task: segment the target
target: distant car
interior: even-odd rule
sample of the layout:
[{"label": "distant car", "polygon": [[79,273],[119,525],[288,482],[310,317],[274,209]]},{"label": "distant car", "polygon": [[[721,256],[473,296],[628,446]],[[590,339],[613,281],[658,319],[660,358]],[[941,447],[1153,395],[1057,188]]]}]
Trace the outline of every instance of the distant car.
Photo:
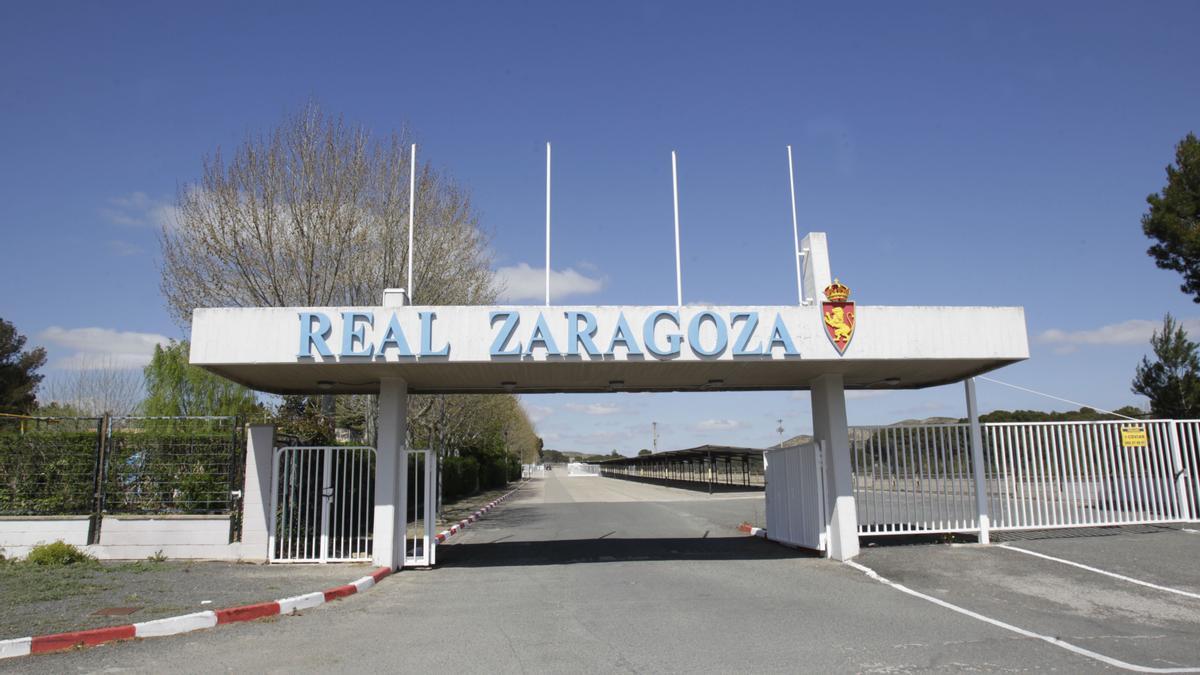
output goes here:
[{"label": "distant car", "polygon": [[552,465],[548,463],[544,465],[544,469],[548,471],[551,470],[552,470]]}]

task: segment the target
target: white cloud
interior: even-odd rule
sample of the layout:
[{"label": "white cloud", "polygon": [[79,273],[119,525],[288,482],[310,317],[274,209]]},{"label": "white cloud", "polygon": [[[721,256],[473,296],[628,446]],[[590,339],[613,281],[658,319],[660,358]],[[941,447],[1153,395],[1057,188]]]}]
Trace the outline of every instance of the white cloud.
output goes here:
[{"label": "white cloud", "polygon": [[75,328],[69,329],[56,326],[51,326],[39,334],[39,341],[72,353],[55,359],[51,367],[60,369],[139,368],[148,364],[151,359],[155,345],[168,343],[169,339],[159,334],[122,331],[96,327]]},{"label": "white cloud", "polygon": [[535,424],[547,418],[554,412],[552,408],[535,404],[521,402],[522,406],[531,422]]},{"label": "white cloud", "polygon": [[740,428],[744,426],[743,423],[737,420],[725,419],[708,419],[702,421],[695,425],[696,429],[702,431],[726,431]]},{"label": "white cloud", "polygon": [[142,192],[135,192],[125,196],[108,199],[108,205],[100,209],[101,214],[114,224],[133,227],[172,227],[178,222],[176,206],[171,201],[152,198]]},{"label": "white cloud", "polygon": [[[1092,330],[1068,331],[1057,329],[1050,329],[1042,332],[1036,338],[1037,342],[1054,345],[1056,353],[1071,353],[1081,345],[1124,345],[1147,344],[1155,330],[1161,329],[1161,321],[1133,319],[1119,323],[1106,325]],[[1200,334],[1200,319],[1184,319],[1179,322],[1190,335]]]},{"label": "white cloud", "polygon": [[[502,300],[511,302],[541,300],[545,299],[545,268],[532,268],[529,264],[522,262],[517,265],[502,267],[496,270],[497,284]],[[572,296],[592,294],[601,290],[605,283],[603,278],[588,276],[572,268],[561,270],[551,270],[550,279],[551,298],[556,301]]]},{"label": "white cloud", "polygon": [[109,249],[115,256],[124,257],[136,255],[142,253],[143,249],[139,246],[133,243],[121,240],[109,240],[107,243]]},{"label": "white cloud", "polygon": [[568,410],[594,416],[600,416],[616,414],[623,411],[621,407],[613,404],[599,403],[586,404],[574,403],[567,403],[565,406]]}]

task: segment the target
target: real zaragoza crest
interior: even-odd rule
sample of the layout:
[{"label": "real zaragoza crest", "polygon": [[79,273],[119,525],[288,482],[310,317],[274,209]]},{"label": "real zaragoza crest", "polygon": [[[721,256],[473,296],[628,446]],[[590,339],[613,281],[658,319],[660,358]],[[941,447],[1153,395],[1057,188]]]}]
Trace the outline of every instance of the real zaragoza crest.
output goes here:
[{"label": "real zaragoza crest", "polygon": [[823,321],[826,333],[839,353],[843,355],[851,340],[855,329],[856,321],[855,307],[854,302],[848,300],[851,290],[836,279],[823,290],[828,301],[822,303],[822,309]]}]

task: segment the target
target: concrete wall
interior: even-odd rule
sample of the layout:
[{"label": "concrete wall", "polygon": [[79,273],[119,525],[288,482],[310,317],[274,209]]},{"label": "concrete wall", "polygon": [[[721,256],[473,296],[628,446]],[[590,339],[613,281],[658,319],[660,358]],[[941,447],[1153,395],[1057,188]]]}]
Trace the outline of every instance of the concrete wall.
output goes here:
[{"label": "concrete wall", "polygon": [[34,545],[60,541],[82,548],[99,559],[140,559],[160,553],[171,559],[241,560],[263,562],[267,560],[270,482],[275,430],[269,425],[252,425],[247,428],[247,454],[242,531],[242,542],[229,543],[230,515],[179,515],[137,516],[107,515],[102,518],[99,544],[88,546],[89,516],[17,517],[0,517],[0,552],[7,557],[24,557]]},{"label": "concrete wall", "polygon": [[58,540],[80,547],[86,545],[89,526],[89,516],[64,516],[44,517],[33,516],[29,517],[0,517],[0,549],[7,558],[25,557],[33,546],[44,543],[51,543]]},{"label": "concrete wall", "polygon": [[242,544],[229,544],[229,515],[199,516],[108,516],[103,518],[99,545],[87,545],[89,521],[87,516],[43,517],[0,517],[0,547],[6,557],[25,557],[34,545],[61,541],[76,546],[101,559],[139,559],[161,553],[169,558],[232,560],[242,559]]},{"label": "concrete wall", "polygon": [[90,553],[101,559],[139,559],[154,555],[159,552],[169,558],[234,560],[240,557],[240,545],[229,543],[230,516],[226,515],[200,516],[161,516],[153,517],[114,516],[110,515],[103,518],[99,545],[87,547]]}]

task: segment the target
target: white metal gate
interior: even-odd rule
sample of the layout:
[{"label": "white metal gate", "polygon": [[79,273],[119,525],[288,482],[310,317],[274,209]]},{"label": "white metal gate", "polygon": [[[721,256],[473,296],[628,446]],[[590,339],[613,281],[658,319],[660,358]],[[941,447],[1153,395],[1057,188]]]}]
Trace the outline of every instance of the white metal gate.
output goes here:
[{"label": "white metal gate", "polygon": [[821,443],[810,443],[799,446],[765,451],[767,538],[782,543],[822,551],[827,550],[824,453]]},{"label": "white metal gate", "polygon": [[402,566],[433,566],[436,561],[435,531],[437,516],[437,459],[432,450],[403,450],[402,455],[402,466],[406,467],[405,480],[401,482],[402,522],[406,523],[404,541],[404,553]]},{"label": "white metal gate", "polygon": [[375,449],[368,447],[305,446],[277,448],[274,453],[269,548],[270,562],[337,562],[370,560],[372,553],[375,469]]},{"label": "white metal gate", "polygon": [[980,531],[976,485],[982,488],[992,530],[1021,530],[1180,522],[1194,518],[1200,480],[1200,420],[1116,421],[991,423],[981,425],[981,468],[973,462],[968,424],[850,427],[851,457],[859,534],[870,535]]}]

